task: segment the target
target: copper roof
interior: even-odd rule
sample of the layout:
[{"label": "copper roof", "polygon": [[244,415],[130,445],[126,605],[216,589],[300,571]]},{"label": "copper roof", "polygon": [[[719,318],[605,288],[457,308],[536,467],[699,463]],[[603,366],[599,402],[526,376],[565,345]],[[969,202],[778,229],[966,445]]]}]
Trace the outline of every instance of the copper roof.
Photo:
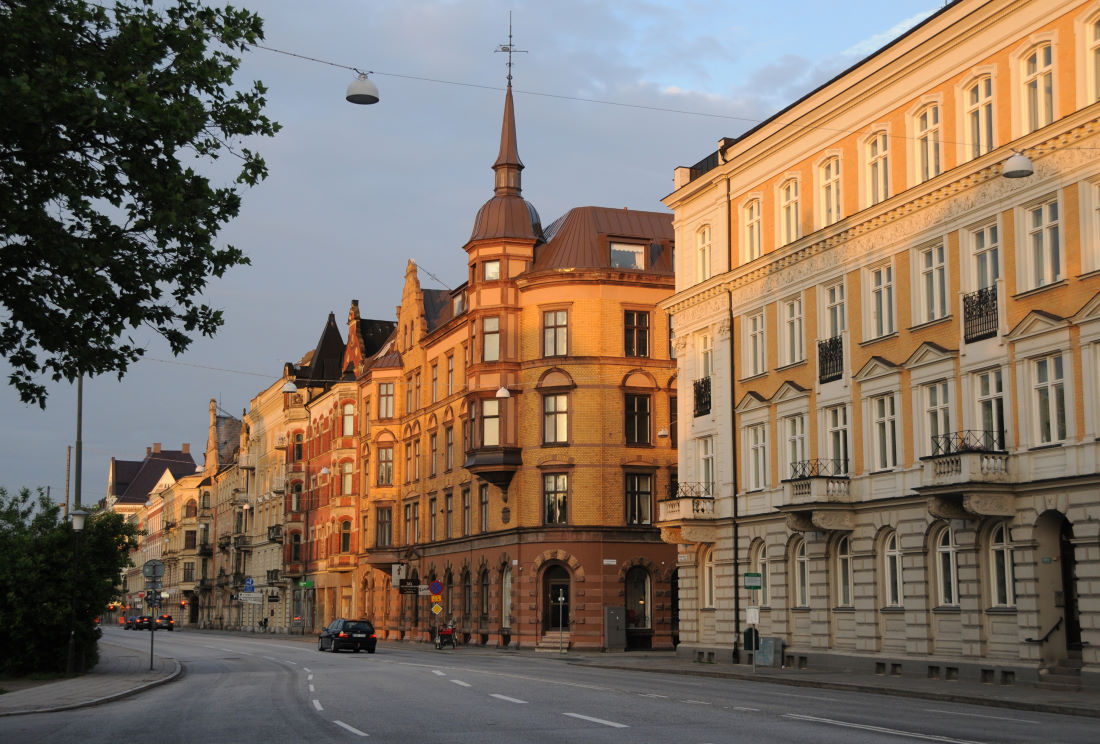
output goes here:
[{"label": "copper roof", "polygon": [[644,272],[673,275],[672,249],[674,236],[671,213],[663,213],[589,206],[574,208],[550,225],[546,231],[547,243],[536,248],[532,271],[583,268],[611,268],[610,243],[622,242],[646,245]]}]

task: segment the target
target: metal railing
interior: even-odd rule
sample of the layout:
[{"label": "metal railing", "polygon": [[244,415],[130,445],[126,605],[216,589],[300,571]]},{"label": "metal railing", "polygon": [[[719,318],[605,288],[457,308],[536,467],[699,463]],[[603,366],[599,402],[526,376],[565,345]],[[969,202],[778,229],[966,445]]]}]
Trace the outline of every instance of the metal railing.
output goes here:
[{"label": "metal railing", "polygon": [[820,383],[841,379],[843,375],[843,335],[838,335],[831,338],[818,341],[818,357],[819,379]]},{"label": "metal railing", "polygon": [[697,417],[710,413],[711,407],[711,379],[709,376],[704,378],[696,379],[693,384],[694,400],[694,416]]},{"label": "metal railing", "polygon": [[997,294],[995,285],[964,295],[963,299],[964,341],[968,343],[997,336],[998,315]]},{"label": "metal railing", "polygon": [[791,473],[790,480],[798,480],[817,477],[827,477],[831,478],[848,476],[848,459],[813,459],[791,463]]},{"label": "metal railing", "polygon": [[996,431],[960,431],[931,437],[932,449],[931,457],[955,454],[962,452],[1004,452],[1004,432]]}]

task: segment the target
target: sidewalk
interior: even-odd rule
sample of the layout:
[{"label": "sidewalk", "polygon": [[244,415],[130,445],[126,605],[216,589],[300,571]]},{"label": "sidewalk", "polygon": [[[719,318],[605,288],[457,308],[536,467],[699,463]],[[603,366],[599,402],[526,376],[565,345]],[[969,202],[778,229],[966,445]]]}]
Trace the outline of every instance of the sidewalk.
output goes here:
[{"label": "sidewalk", "polygon": [[[571,651],[561,654],[465,645],[457,650],[436,651],[430,644],[383,642],[378,645],[382,654],[389,648],[460,657],[464,655],[514,655],[602,668],[689,675],[880,694],[1100,718],[1100,693],[1040,689],[1028,684],[1002,685],[882,675],[803,671],[789,669],[759,668],[754,675],[751,666],[735,665],[729,662],[699,663],[677,658],[672,652],[626,652],[608,653]],[[91,673],[0,695],[0,716],[63,710],[99,704],[137,693],[176,678],[183,672],[180,663],[172,658],[154,657],[153,670],[149,669],[149,654],[100,641],[100,662]],[[266,637],[231,631],[191,630],[187,632],[229,636]],[[281,640],[291,640],[313,644],[314,636],[297,637],[275,636]]]},{"label": "sidewalk", "polygon": [[182,665],[173,658],[154,656],[151,671],[149,653],[129,649],[99,640],[100,659],[94,670],[81,676],[38,685],[0,695],[0,716],[59,711],[95,705],[125,697],[173,680],[182,673]]}]

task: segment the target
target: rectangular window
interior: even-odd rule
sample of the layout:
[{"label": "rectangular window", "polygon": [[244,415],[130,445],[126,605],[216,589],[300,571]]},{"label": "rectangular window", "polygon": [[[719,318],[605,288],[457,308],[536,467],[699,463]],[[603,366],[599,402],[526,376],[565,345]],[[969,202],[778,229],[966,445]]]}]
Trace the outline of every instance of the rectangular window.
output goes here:
[{"label": "rectangular window", "polygon": [[487,362],[499,361],[500,357],[500,329],[499,318],[493,317],[483,319],[482,323],[483,337],[483,352],[482,361]]},{"label": "rectangular window", "polygon": [[393,462],[394,452],[392,446],[378,447],[378,465],[377,469],[378,479],[377,484],[380,486],[388,486],[393,485]]},{"label": "rectangular window", "polygon": [[1024,58],[1025,119],[1028,133],[1034,131],[1053,122],[1053,70],[1052,45],[1048,43],[1036,48]]},{"label": "rectangular window", "polygon": [[949,394],[949,387],[947,382],[938,382],[924,385],[922,389],[928,438],[927,438],[925,454],[929,455],[948,452],[950,448],[946,447],[946,435],[952,434],[951,425]]},{"label": "rectangular window", "polygon": [[867,196],[869,205],[873,205],[885,200],[889,197],[888,137],[885,132],[877,132],[866,142],[867,174]]},{"label": "rectangular window", "polygon": [[453,493],[447,492],[444,496],[444,539],[450,539],[453,535],[453,516],[454,506]]},{"label": "rectangular window", "polygon": [[434,431],[430,436],[429,441],[430,445],[429,460],[429,476],[432,477],[436,476],[437,472],[438,453],[438,434]]},{"label": "rectangular window", "polygon": [[376,509],[376,547],[388,547],[392,546],[392,509],[389,507],[380,507]]},{"label": "rectangular window", "polygon": [[488,484],[483,483],[479,485],[479,528],[482,533],[488,532],[489,528],[489,488]]},{"label": "rectangular window", "polygon": [[651,397],[647,395],[626,394],[625,399],[625,440],[628,445],[651,444]]},{"label": "rectangular window", "polygon": [[448,396],[454,393],[454,358],[453,355],[447,357],[446,362],[447,367],[446,372],[446,393]]},{"label": "rectangular window", "polygon": [[804,360],[803,305],[801,297],[786,299],[779,304],[782,316],[782,361],[783,365],[796,363]]},{"label": "rectangular window", "polygon": [[437,509],[438,503],[436,497],[430,497],[428,504],[428,508],[429,540],[435,542],[438,538],[438,518]]},{"label": "rectangular window", "polygon": [[415,504],[404,504],[404,545],[412,545],[414,541],[413,534],[413,520],[412,515],[415,508]]},{"label": "rectangular window", "polygon": [[472,516],[471,493],[468,488],[464,488],[461,493],[462,501],[462,515],[463,535],[466,536],[472,534]]},{"label": "rectangular window", "polygon": [[183,566],[183,582],[193,582],[195,579],[195,564],[192,562],[185,562]]},{"label": "rectangular window", "polygon": [[983,438],[987,447],[997,450],[1003,450],[1005,446],[1005,430],[1002,373],[1000,369],[980,373],[976,375],[977,389],[978,416],[981,423]]},{"label": "rectangular window", "polygon": [[411,442],[406,442],[404,446],[405,460],[404,477],[405,475],[404,482],[407,483],[411,482],[413,476],[412,453],[413,450]]},{"label": "rectangular window", "polygon": [[698,283],[708,280],[712,275],[711,238],[711,234],[710,225],[705,225],[696,234],[697,249],[696,254],[696,259],[697,269],[696,274]]},{"label": "rectangular window", "polygon": [[895,332],[893,271],[892,266],[880,266],[870,270],[871,300],[870,306],[871,316],[871,338],[879,338]]},{"label": "rectangular window", "polygon": [[431,365],[430,388],[430,399],[432,403],[436,402],[438,399],[438,364],[434,363]]},{"label": "rectangular window", "polygon": [[411,376],[405,380],[405,390],[406,394],[405,409],[405,413],[411,413],[414,411],[413,402],[413,388],[412,379]]},{"label": "rectangular window", "polygon": [[918,182],[923,182],[935,177],[941,173],[941,156],[939,106],[931,105],[926,107],[917,115],[915,127],[917,155],[917,176]]},{"label": "rectangular window", "polygon": [[762,374],[766,371],[765,320],[764,310],[745,316],[747,338],[746,349],[746,377]]},{"label": "rectangular window", "polygon": [[842,405],[830,407],[825,409],[826,448],[828,457],[831,461],[831,472],[837,475],[846,475],[848,471],[849,456],[848,445],[848,433],[847,408]]},{"label": "rectangular window", "polygon": [[874,465],[879,470],[887,470],[897,466],[896,401],[892,394],[873,398],[871,402],[874,437]]},{"label": "rectangular window", "polygon": [[499,401],[496,399],[487,399],[482,401],[482,438],[481,447],[494,447],[500,445],[500,432]]},{"label": "rectangular window", "polygon": [[645,246],[638,244],[633,244],[610,242],[610,264],[612,268],[639,270],[645,270]]},{"label": "rectangular window", "polygon": [[626,504],[627,510],[626,519],[628,525],[647,525],[652,523],[652,476],[648,474],[626,473]]},{"label": "rectangular window", "polygon": [[445,428],[445,454],[444,467],[445,471],[449,471],[453,469],[454,465],[454,430],[452,425]]},{"label": "rectangular window", "polygon": [[820,167],[820,194],[822,215],[822,226],[828,226],[838,221],[841,217],[840,162],[839,158],[833,157],[823,163]]},{"label": "rectangular window", "polygon": [[1066,413],[1062,356],[1060,354],[1034,361],[1034,372],[1035,376],[1034,391],[1037,431],[1037,438],[1040,445],[1063,441],[1066,437]]},{"label": "rectangular window", "polygon": [[993,106],[992,79],[989,75],[976,81],[966,89],[966,117],[969,140],[970,158],[976,158],[993,150],[993,123],[994,119]]},{"label": "rectangular window", "polygon": [[189,530],[184,532],[184,549],[195,549],[197,542],[197,532],[193,530]]},{"label": "rectangular window", "polygon": [[543,312],[543,350],[544,356],[563,356],[567,354],[567,312],[563,309]]},{"label": "rectangular window", "polygon": [[544,518],[546,524],[567,524],[567,500],[568,474],[543,474],[544,507]]},{"label": "rectangular window", "polygon": [[762,256],[761,204],[759,199],[754,199],[745,204],[742,210],[743,216],[743,232],[744,254],[746,263]]},{"label": "rectangular window", "polygon": [[648,357],[648,343],[649,313],[641,311],[624,311],[624,355],[630,357]]},{"label": "rectangular window", "polygon": [[796,241],[800,236],[799,191],[799,182],[795,179],[789,179],[780,188],[780,244],[784,245]]},{"label": "rectangular window", "polygon": [[568,413],[567,408],[568,396],[564,393],[543,396],[544,411],[543,444],[566,444],[568,435]]},{"label": "rectangular window", "polygon": [[825,306],[824,318],[825,322],[825,338],[833,338],[839,336],[846,330],[846,307],[845,286],[842,280],[828,285],[824,288]]},{"label": "rectangular window", "polygon": [[995,286],[999,277],[999,239],[998,228],[996,224],[991,224],[971,231],[973,251],[973,260],[975,284],[975,289],[987,289]]},{"label": "rectangular window", "polygon": [[387,383],[379,383],[378,388],[378,414],[379,418],[394,418],[394,383],[389,382]]},{"label": "rectangular window", "polygon": [[421,476],[421,443],[419,438],[412,443],[413,451],[413,480],[419,480]]},{"label": "rectangular window", "polygon": [[757,424],[745,428],[746,438],[748,446],[748,476],[747,480],[748,490],[759,490],[765,488],[767,484],[767,447],[766,424]]},{"label": "rectangular window", "polygon": [[1061,280],[1063,271],[1060,251],[1059,208],[1057,199],[1052,199],[1026,209],[1026,224],[1028,247],[1028,255],[1031,265],[1031,281],[1030,288],[1036,288]]},{"label": "rectangular window", "polygon": [[485,281],[498,281],[501,277],[501,273],[500,271],[501,265],[499,260],[492,260],[484,262],[484,272],[483,276]]},{"label": "rectangular window", "polygon": [[922,321],[927,322],[945,317],[947,313],[947,290],[945,256],[945,247],[941,244],[920,251],[918,261],[920,276],[919,284],[920,290]]},{"label": "rectangular window", "polygon": [[700,472],[700,481],[706,496],[710,497],[714,497],[714,486],[716,477],[714,456],[713,437],[699,437],[699,448],[698,448]]},{"label": "rectangular window", "polygon": [[807,461],[806,448],[806,418],[803,413],[791,416],[785,417],[783,421],[786,444],[786,452],[790,475],[793,479],[798,474],[800,463]]}]

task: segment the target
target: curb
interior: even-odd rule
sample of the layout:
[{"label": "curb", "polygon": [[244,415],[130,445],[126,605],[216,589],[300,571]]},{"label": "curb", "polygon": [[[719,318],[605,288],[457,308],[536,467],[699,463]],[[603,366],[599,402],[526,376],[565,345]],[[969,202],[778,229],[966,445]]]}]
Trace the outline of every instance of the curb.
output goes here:
[{"label": "curb", "polygon": [[170,673],[160,678],[138,685],[134,687],[104,696],[100,698],[73,703],[34,709],[7,711],[0,711],[0,717],[7,717],[32,714],[58,712],[94,706],[128,697],[177,679],[183,672],[183,667],[177,659],[171,658],[174,667]]}]

